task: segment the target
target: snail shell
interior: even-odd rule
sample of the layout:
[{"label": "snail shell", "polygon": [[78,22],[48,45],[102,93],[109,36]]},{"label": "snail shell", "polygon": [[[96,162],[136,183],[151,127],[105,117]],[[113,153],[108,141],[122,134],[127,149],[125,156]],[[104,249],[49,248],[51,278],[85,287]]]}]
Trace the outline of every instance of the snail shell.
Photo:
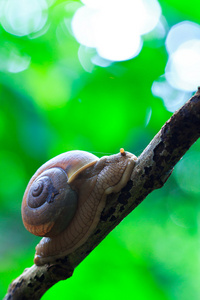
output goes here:
[{"label": "snail shell", "polygon": [[135,165],[136,156],[130,153],[122,151],[121,153],[100,159],[91,153],[83,151],[69,151],[53,158],[40,167],[31,179],[27,187],[23,198],[22,207],[22,220],[27,230],[36,235],[44,237],[36,247],[36,252],[34,261],[36,265],[40,265],[53,262],[57,259],[65,256],[81,246],[88,238],[95,229],[100,219],[100,215],[105,205],[106,195],[120,191],[126,184]]}]

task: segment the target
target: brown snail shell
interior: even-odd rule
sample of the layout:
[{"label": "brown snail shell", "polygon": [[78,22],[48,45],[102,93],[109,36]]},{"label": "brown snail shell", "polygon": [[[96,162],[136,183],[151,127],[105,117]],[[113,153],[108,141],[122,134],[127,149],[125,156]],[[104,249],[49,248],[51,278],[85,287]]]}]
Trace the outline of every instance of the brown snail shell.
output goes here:
[{"label": "brown snail shell", "polygon": [[22,218],[25,226],[31,233],[44,237],[36,247],[36,253],[34,262],[39,265],[55,261],[58,258],[63,257],[73,251],[84,243],[95,229],[100,219],[100,215],[105,205],[106,195],[113,192],[117,192],[127,183],[137,158],[133,154],[126,152],[122,152],[113,156],[99,158],[92,154],[84,151],[70,151],[57,156],[41,166],[31,179],[27,187],[23,198],[22,207]]}]

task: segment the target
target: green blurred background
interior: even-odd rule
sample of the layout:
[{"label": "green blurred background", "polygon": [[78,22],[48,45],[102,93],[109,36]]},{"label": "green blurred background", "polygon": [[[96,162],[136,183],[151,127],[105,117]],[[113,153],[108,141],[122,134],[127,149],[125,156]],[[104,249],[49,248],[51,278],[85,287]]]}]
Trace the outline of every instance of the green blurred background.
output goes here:
[{"label": "green blurred background", "polygon": [[[165,0],[148,2],[150,7],[157,5],[158,19],[151,30],[141,34],[138,50],[126,57],[126,42],[133,37],[124,31],[120,33],[114,22],[117,9],[120,26],[127,26],[127,31],[138,32],[137,21],[134,28],[125,22],[126,18],[125,2],[130,7],[130,1],[75,1],[55,1],[1,0],[0,5],[0,250],[0,299],[4,296],[11,281],[33,264],[34,248],[40,239],[27,232],[23,226],[20,212],[23,193],[30,178],[40,165],[57,154],[76,149],[89,151],[100,157],[116,153],[122,147],[138,156],[172,114],[177,109],[192,95],[200,81],[200,58],[197,51],[200,39],[199,20],[199,1],[177,1]],[[196,142],[176,167],[172,175],[162,189],[155,191],[134,211],[77,267],[72,278],[57,284],[46,293],[42,299],[128,299],[142,300],[146,299],[173,300],[200,299],[199,213],[200,143]],[[85,43],[86,37],[104,21],[99,17],[97,26],[85,27],[84,20],[80,21],[80,8],[85,5],[85,16],[91,17],[94,12],[107,10],[117,42],[112,40],[112,35],[99,46],[98,33],[94,38],[91,48]],[[117,50],[104,55],[104,46],[111,50],[114,42]],[[71,28],[75,17],[78,29]],[[127,40],[119,40],[123,34],[128,36]],[[190,57],[195,57],[195,69]],[[116,53],[120,47],[121,51],[118,58]],[[137,16],[137,6],[133,9]],[[176,33],[177,23],[180,30]]]}]

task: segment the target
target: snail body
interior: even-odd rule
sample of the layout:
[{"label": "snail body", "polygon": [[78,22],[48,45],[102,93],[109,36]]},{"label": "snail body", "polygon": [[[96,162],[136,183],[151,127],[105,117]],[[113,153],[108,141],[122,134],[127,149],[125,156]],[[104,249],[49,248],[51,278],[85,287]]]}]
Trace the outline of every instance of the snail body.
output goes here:
[{"label": "snail body", "polygon": [[104,208],[106,200],[106,196],[111,193],[115,193],[121,190],[126,184],[135,165],[136,156],[130,153],[125,152],[110,156],[99,158],[89,152],[81,151],[71,151],[61,154],[50,160],[38,169],[31,179],[25,191],[22,204],[22,217],[24,225],[28,231],[43,238],[36,247],[36,252],[34,262],[37,265],[54,262],[56,259],[64,257],[78,248],[86,241],[95,229],[100,219],[100,215]]}]

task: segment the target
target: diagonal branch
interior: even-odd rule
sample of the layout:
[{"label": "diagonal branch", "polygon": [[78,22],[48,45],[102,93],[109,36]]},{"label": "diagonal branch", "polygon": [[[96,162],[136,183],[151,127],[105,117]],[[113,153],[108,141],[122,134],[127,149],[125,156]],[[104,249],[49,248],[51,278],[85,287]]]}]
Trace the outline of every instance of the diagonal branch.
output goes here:
[{"label": "diagonal branch", "polygon": [[53,285],[59,281],[69,278],[72,274],[74,269],[108,234],[111,231],[136,207],[145,199],[145,197],[155,189],[162,187],[172,172],[173,168],[190,147],[200,137],[200,87],[196,94],[180,109],[168,120],[146,148],[139,157],[134,168],[129,181],[126,186],[118,194],[112,194],[107,197],[106,205],[101,215],[101,217],[95,231],[83,245],[72,253],[63,258],[58,260],[56,264],[46,265],[39,267],[35,265],[27,269],[16,279],[12,282],[4,299],[34,299],[38,299]]}]

